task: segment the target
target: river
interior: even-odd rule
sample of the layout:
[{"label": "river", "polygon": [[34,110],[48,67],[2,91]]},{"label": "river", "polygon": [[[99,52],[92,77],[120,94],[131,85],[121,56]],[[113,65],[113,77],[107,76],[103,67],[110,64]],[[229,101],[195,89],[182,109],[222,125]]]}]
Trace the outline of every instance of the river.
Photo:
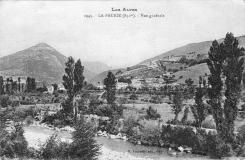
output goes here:
[{"label": "river", "polygon": [[[102,145],[106,148],[112,151],[124,153],[126,153],[133,156],[133,157],[144,158],[148,158],[156,160],[166,160],[170,159],[172,160],[197,159],[201,160],[206,159],[210,159],[207,157],[191,154],[180,153],[174,156],[171,155],[167,149],[158,147],[152,147],[140,145],[135,145],[129,142],[117,139],[110,139],[103,137],[96,137],[97,142]],[[24,134],[28,142],[31,147],[36,147],[39,145],[44,143],[48,137],[52,135],[55,131],[51,129],[43,127],[37,126],[29,126],[24,128],[25,132]],[[57,133],[60,138],[64,140],[66,139],[70,139],[71,135],[67,132],[63,131]]]}]

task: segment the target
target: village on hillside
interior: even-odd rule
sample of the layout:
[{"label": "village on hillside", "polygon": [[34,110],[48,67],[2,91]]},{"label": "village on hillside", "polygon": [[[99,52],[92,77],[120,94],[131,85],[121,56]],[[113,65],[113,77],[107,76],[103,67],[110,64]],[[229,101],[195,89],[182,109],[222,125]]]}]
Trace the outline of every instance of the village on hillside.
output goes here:
[{"label": "village on hillside", "polygon": [[0,1],[0,160],[212,160],[245,160],[245,20],[245,0],[222,0],[203,1],[183,0],[153,0],[149,1],[133,0],[128,1],[114,0],[82,0],[70,1],[66,0],[56,1],[51,0],[27,1],[6,1]]}]

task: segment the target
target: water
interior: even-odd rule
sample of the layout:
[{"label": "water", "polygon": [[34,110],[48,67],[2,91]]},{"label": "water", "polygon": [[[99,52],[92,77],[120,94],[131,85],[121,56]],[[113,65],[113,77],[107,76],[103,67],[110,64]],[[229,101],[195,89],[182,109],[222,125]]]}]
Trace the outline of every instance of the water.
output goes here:
[{"label": "water", "polygon": [[139,145],[135,145],[129,142],[118,139],[110,139],[103,137],[96,137],[96,139],[98,143],[103,145],[107,148],[114,151],[127,153],[132,155],[136,157],[149,158],[156,160],[165,159],[163,160],[170,159],[176,160],[179,159],[198,159],[200,160],[205,159],[209,159],[208,157],[190,154],[184,153],[179,153],[176,155],[174,156],[170,154],[173,153],[167,150],[169,149],[164,148],[147,146]]},{"label": "water", "polygon": [[[170,159],[174,160],[185,159],[200,159],[198,160],[206,159],[210,159],[207,157],[197,155],[182,153],[178,153],[177,155],[173,156],[171,153],[175,151],[169,152],[168,149],[157,147],[151,147],[139,145],[135,145],[129,142],[118,139],[111,139],[103,137],[96,137],[97,142],[107,148],[113,151],[121,152],[126,153],[141,158],[150,158],[156,160],[163,160]],[[29,144],[29,145],[33,147],[45,142],[48,137],[52,135],[55,131],[54,130],[43,127],[35,126],[28,126],[30,127],[25,127],[25,136]],[[65,139],[70,139],[71,137],[72,136],[68,133],[64,131],[57,133],[60,138]]]}]

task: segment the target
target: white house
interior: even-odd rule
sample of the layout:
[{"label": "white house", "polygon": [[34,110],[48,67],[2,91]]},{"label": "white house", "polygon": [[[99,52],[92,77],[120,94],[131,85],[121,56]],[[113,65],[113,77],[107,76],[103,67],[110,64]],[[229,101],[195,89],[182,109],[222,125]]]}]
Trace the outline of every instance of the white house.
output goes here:
[{"label": "white house", "polygon": [[128,88],[128,83],[118,82],[117,81],[116,88],[117,89],[126,89],[127,86]]},{"label": "white house", "polygon": [[47,92],[52,94],[54,92],[54,88],[51,84],[51,86],[47,86],[47,90],[49,90]]}]

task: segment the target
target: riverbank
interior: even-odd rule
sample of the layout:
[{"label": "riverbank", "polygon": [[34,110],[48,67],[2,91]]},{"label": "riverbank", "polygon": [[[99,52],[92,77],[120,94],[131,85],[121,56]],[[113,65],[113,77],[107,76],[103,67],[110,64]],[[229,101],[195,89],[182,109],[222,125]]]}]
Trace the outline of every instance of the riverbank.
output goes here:
[{"label": "riverbank", "polygon": [[[192,159],[197,159],[201,160],[210,158],[191,154],[180,153],[173,151],[169,151],[168,149],[164,148],[154,147],[139,145],[135,145],[127,141],[119,139],[111,139],[108,137],[97,137],[95,138],[98,143],[102,145],[101,150],[101,155],[99,155],[99,160],[155,160],[166,160],[170,159],[175,160],[183,159],[181,160]],[[24,135],[25,136],[27,141],[28,141],[29,147],[33,147],[37,149],[43,144],[46,142],[47,138],[49,138],[52,134],[57,133],[58,137],[63,141],[71,141],[71,135],[69,132],[65,131],[60,131],[58,132],[53,129],[51,129],[48,127],[39,126],[31,125],[32,126],[24,127],[25,132]]]}]

